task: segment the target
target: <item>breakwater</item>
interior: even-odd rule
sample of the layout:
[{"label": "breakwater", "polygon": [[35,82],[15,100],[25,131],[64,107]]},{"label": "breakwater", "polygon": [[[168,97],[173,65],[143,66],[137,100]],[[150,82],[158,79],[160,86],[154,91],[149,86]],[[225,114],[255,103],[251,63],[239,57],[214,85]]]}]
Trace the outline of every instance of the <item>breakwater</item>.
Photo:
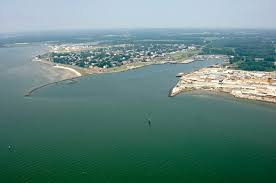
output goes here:
[{"label": "breakwater", "polygon": [[62,80],[53,82],[47,83],[43,85],[41,85],[32,89],[27,92],[26,92],[24,96],[26,97],[30,97],[32,94],[41,89],[47,87],[51,85],[58,84],[66,81],[70,81],[74,83],[76,82],[75,78],[76,79],[80,77],[74,77],[72,78],[64,79]]}]

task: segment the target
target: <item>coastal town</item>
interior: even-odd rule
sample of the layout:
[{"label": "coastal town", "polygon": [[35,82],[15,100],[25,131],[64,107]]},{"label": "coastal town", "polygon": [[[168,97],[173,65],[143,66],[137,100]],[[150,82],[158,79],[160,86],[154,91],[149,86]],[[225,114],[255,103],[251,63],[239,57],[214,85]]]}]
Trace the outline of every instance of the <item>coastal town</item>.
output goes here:
[{"label": "coastal town", "polygon": [[170,91],[170,96],[175,96],[180,93],[185,92],[196,90],[203,90],[225,92],[230,94],[238,98],[243,98],[256,100],[269,102],[276,103],[276,72],[248,71],[230,69],[218,65],[207,68],[203,68],[197,71],[190,73],[181,73],[178,75],[180,79],[174,88]]},{"label": "coastal town", "polygon": [[[267,41],[267,39],[257,40],[252,38],[245,41],[241,38],[237,39],[230,37],[219,37],[213,40],[208,37],[194,37],[190,40],[183,40],[179,38],[172,40],[167,37],[159,40],[138,39],[129,35],[128,39],[118,40],[99,41],[80,43],[49,44],[47,53],[35,56],[33,60],[49,64],[60,69],[65,69],[73,73],[72,78],[78,77],[89,74],[94,74],[120,72],[138,68],[154,64],[188,64],[195,61],[199,61],[218,60],[222,61],[223,65],[215,66],[199,70],[192,73],[180,73],[176,75],[181,78],[176,86],[171,90],[170,96],[174,96],[182,92],[194,90],[204,90],[225,92],[237,97],[276,103],[276,83],[275,74],[276,70],[275,51],[276,46],[273,41]],[[252,41],[257,44],[251,44]]]},{"label": "coastal town", "polygon": [[92,69],[99,68],[104,68],[102,69],[117,67],[124,65],[136,63],[141,62],[145,63],[154,62],[164,62],[168,63],[183,62],[188,62],[190,57],[196,55],[199,50],[197,46],[193,45],[188,46],[183,44],[130,44],[108,45],[82,44],[67,44],[65,45],[55,45],[49,47],[49,52],[43,55],[40,55],[35,58],[35,60],[43,59],[55,63],[81,67],[82,68],[88,68]]},{"label": "coastal town", "polygon": [[40,55],[34,57],[33,61],[37,61],[55,66],[59,68],[70,70],[75,70],[72,72],[83,75],[125,71],[142,67],[154,64],[187,64],[196,61],[205,61],[217,59],[229,62],[229,56],[220,54],[210,54],[208,55],[200,54],[201,47],[194,44],[189,45],[181,44],[152,44],[154,43],[146,44],[112,44],[104,45],[96,43],[83,43],[81,44],[72,44],[50,45],[47,53]]}]

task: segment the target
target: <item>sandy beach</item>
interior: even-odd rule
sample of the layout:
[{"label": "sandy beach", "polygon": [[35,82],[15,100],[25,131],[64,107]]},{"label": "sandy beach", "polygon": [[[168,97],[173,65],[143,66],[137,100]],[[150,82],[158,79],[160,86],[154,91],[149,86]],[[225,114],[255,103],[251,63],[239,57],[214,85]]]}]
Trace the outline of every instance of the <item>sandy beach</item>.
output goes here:
[{"label": "sandy beach", "polygon": [[76,70],[72,68],[58,65],[53,66],[56,68],[68,70],[72,72],[77,76],[79,77],[83,75],[82,74]]}]

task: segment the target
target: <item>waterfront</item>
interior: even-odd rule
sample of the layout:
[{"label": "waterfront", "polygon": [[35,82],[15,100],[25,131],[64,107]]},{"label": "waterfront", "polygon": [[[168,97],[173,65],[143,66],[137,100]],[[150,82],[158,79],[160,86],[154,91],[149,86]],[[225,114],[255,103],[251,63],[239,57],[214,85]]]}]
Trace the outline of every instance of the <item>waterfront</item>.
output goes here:
[{"label": "waterfront", "polygon": [[182,92],[194,90],[207,90],[228,93],[238,98],[244,98],[249,99],[269,102],[276,103],[276,72],[247,71],[237,70],[233,70],[225,68],[221,66],[217,65],[218,66],[207,67],[209,68],[203,68],[197,71],[190,73],[180,73],[176,76],[181,77],[176,86],[170,91],[170,96],[174,96]]},{"label": "waterfront", "polygon": [[[28,46],[17,48],[0,48],[1,113],[0,118],[0,182],[185,182],[274,182],[276,178],[276,132],[276,106],[272,104],[238,99],[229,96],[198,94],[189,93],[172,98],[168,97],[169,89],[175,85],[177,81],[176,74],[180,72],[190,72],[213,63],[197,62],[181,65],[154,65],[121,73],[111,73],[80,78],[77,83],[70,85],[63,83],[44,88],[30,97],[24,97],[24,93],[33,87],[49,82],[53,82],[62,75],[30,61],[31,56],[38,54],[42,48]],[[152,127],[148,126],[147,121],[150,117],[152,121]]]}]

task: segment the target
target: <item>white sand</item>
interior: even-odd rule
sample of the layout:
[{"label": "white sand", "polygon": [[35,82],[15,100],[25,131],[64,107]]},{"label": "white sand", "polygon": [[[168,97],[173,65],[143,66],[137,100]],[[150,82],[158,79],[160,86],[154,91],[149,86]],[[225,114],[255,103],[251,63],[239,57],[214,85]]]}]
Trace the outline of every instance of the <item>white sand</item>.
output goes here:
[{"label": "white sand", "polygon": [[70,71],[74,73],[78,76],[82,76],[82,74],[76,70],[72,68],[58,65],[54,66],[56,68],[65,69]]}]

